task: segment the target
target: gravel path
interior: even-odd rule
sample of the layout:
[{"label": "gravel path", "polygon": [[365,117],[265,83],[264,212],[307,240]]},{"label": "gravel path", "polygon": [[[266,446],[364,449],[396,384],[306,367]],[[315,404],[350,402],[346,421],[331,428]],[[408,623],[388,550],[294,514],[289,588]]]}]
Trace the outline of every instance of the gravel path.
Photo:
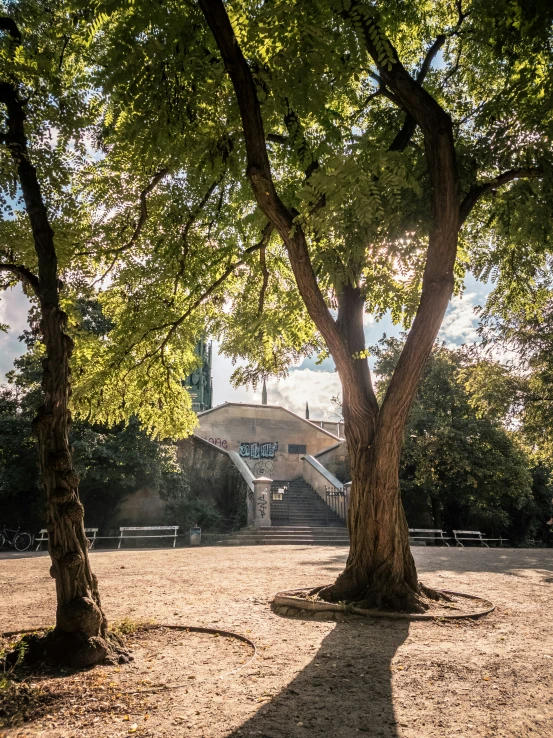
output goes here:
[{"label": "gravel path", "polygon": [[[142,649],[148,657],[147,669],[156,668],[170,681],[190,678],[189,686],[117,708],[90,711],[81,703],[79,717],[66,707],[3,734],[13,736],[124,736],[130,733],[145,736],[304,738],[366,735],[385,738],[511,738],[553,736],[553,612],[551,590],[553,579],[553,550],[414,548],[414,553],[422,581],[434,587],[468,592],[494,600],[497,610],[481,620],[456,623],[353,620],[340,623],[277,617],[268,606],[275,591],[330,582],[343,567],[347,551],[340,547],[254,547],[111,551],[91,552],[92,566],[99,579],[104,608],[110,620],[130,619],[213,627],[241,632],[256,642],[260,655],[251,665],[220,681],[191,679],[188,660],[201,666],[204,646],[191,638],[187,653],[156,667],[156,649]],[[54,608],[53,583],[48,575],[49,557],[41,555],[0,558],[0,632],[51,624]],[[220,671],[238,664],[231,647],[220,645]],[[87,680],[114,679],[106,666],[89,673]],[[205,669],[212,669],[217,647],[205,647]],[[120,667],[127,684],[132,677],[131,667]]]}]

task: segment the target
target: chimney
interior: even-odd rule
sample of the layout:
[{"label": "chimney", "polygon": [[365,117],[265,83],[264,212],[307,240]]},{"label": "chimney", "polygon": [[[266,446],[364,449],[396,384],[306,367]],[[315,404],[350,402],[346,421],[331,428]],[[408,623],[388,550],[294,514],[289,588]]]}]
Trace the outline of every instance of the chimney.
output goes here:
[{"label": "chimney", "polygon": [[305,418],[308,419],[309,419],[309,409],[308,402],[306,402],[305,414]]}]

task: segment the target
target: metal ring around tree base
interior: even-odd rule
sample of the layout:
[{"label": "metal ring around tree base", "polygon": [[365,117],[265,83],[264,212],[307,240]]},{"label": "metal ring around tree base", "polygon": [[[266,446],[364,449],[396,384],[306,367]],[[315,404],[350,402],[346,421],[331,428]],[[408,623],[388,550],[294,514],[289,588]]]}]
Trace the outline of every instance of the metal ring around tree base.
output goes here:
[{"label": "metal ring around tree base", "polygon": [[299,596],[295,596],[293,592],[310,592],[314,588],[303,588],[290,591],[283,591],[276,594],[273,601],[274,608],[289,607],[310,612],[338,612],[344,614],[354,614],[369,617],[396,619],[421,620],[464,619],[481,617],[493,611],[495,607],[492,602],[478,596],[447,590],[436,590],[445,594],[468,599],[482,604],[481,608],[469,613],[444,613],[440,614],[420,613],[396,612],[373,609],[365,609],[346,604],[326,602],[319,600],[310,600]]},{"label": "metal ring around tree base", "polygon": [[[253,654],[248,661],[229,671],[215,677],[217,679],[222,679],[236,672],[248,667],[255,659],[257,655],[257,649],[254,641],[241,634],[226,630],[199,626],[195,626],[149,623],[139,626],[139,629],[146,630],[159,630],[164,629],[207,634],[232,638],[248,644],[253,650]],[[29,634],[43,632],[48,630],[49,626],[43,626],[34,628],[0,633],[0,637],[7,638]],[[173,685],[161,685],[152,689],[140,690],[141,693],[153,691],[156,689],[164,689],[168,690],[181,688],[190,682],[184,682]]]}]

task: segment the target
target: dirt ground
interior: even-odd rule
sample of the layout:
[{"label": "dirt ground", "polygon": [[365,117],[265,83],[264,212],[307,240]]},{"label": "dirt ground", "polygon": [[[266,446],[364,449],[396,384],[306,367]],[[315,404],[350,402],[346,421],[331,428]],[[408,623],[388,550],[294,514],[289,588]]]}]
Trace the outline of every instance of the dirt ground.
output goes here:
[{"label": "dirt ground", "polygon": [[[251,647],[229,638],[158,629],[129,637],[136,657],[133,664],[95,669],[83,674],[66,673],[37,685],[45,701],[30,710],[31,720],[20,727],[0,728],[0,736],[105,737],[128,735],[209,738],[296,738],[366,735],[384,738],[509,738],[553,736],[553,608],[552,604],[553,550],[414,548],[421,580],[433,587],[469,592],[493,600],[497,611],[477,621],[447,622],[418,622],[352,619],[342,622],[278,617],[268,604],[278,590],[311,586],[331,581],[344,565],[347,550],[340,547],[250,547],[92,552],[92,565],[99,578],[104,607],[110,620],[132,619],[218,628],[242,633],[255,642],[259,653],[251,663]],[[0,632],[50,625],[54,609],[53,581],[48,577],[48,557],[39,554],[28,558],[0,558]]]}]

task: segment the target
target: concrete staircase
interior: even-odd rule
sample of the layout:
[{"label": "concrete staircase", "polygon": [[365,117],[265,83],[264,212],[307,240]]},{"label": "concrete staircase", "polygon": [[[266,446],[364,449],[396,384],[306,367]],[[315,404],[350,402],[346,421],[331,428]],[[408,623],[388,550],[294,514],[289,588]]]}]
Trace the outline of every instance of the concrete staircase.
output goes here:
[{"label": "concrete staircase", "polygon": [[272,492],[276,492],[279,488],[287,487],[283,500],[271,500],[271,515],[272,527],[262,529],[247,528],[225,537],[224,545],[285,545],[316,545],[349,546],[349,535],[344,523],[326,504],[310,485],[302,477],[291,481],[274,480],[272,486]]},{"label": "concrete staircase", "polygon": [[271,500],[271,519],[273,528],[284,526],[292,528],[301,527],[345,527],[345,522],[334,513],[312,487],[302,478],[298,478],[291,481],[274,480],[270,491],[275,492],[280,488],[288,487],[281,500]]},{"label": "concrete staircase", "polygon": [[224,537],[224,540],[217,541],[220,545],[298,545],[337,546],[349,546],[349,537],[346,527],[298,527],[278,526],[261,529],[247,528]]}]

